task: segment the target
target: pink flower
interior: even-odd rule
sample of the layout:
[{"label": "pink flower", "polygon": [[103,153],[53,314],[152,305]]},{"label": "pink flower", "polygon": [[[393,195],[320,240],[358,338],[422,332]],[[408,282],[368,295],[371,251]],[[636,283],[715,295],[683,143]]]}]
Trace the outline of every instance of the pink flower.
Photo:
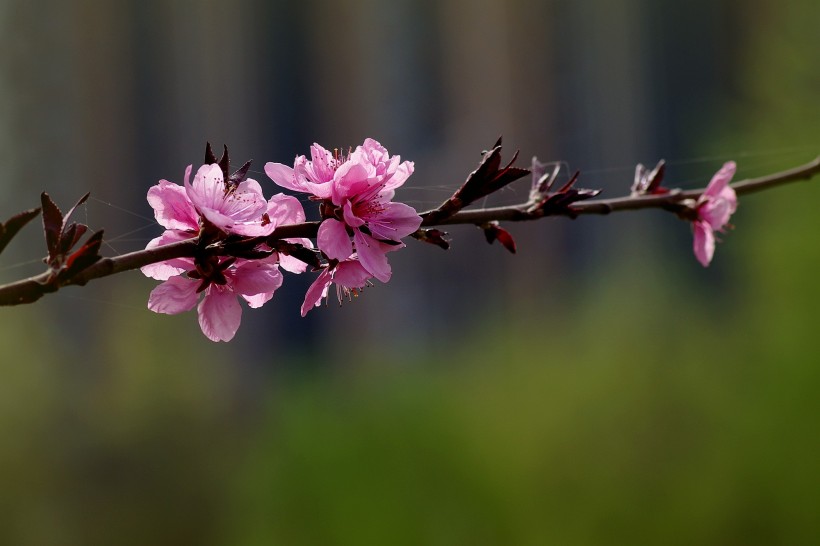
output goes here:
[{"label": "pink flower", "polygon": [[736,170],[736,164],[730,161],[724,164],[722,168],[715,174],[695,205],[697,217],[692,223],[694,235],[694,253],[699,262],[705,267],[711,262],[715,249],[715,231],[723,231],[731,216],[737,208],[737,199],[735,191],[729,184]]},{"label": "pink flower", "polygon": [[316,143],[311,147],[311,160],[307,160],[304,155],[296,156],[293,168],[280,163],[268,162],[265,166],[265,172],[277,185],[295,191],[311,194],[322,199],[330,197],[332,181],[336,170],[341,164],[338,154],[332,153]]},{"label": "pink flower", "polygon": [[336,283],[336,289],[337,299],[341,305],[344,298],[351,299],[367,286],[371,285],[370,281],[371,275],[353,255],[349,259],[333,262],[323,270],[307,290],[304,302],[301,308],[301,313],[303,317],[313,308],[320,305],[322,300],[328,297],[329,288],[332,283]]},{"label": "pink flower", "polygon": [[[280,193],[266,201],[258,183],[251,179],[247,179],[233,187],[225,184],[223,174],[218,164],[200,166],[192,185],[189,181],[192,165],[186,168],[183,186],[164,180],[149,189],[147,198],[154,211],[157,222],[167,229],[163,234],[149,242],[145,248],[149,249],[198,236],[201,230],[213,226],[223,233],[250,236],[261,236],[270,234],[278,225],[305,222],[305,214],[298,200]],[[140,270],[147,276],[160,280],[166,280],[189,269],[190,263],[177,259],[145,266]],[[289,257],[282,256],[282,267],[293,272],[302,272],[305,268],[303,263]],[[306,239],[291,240],[312,248],[310,241]]]},{"label": "pink flower", "polygon": [[[204,293],[204,297],[197,307],[199,322],[202,332],[213,341],[231,341],[240,325],[242,309],[236,297],[242,297],[251,308],[259,307],[269,300],[282,283],[282,276],[274,260],[241,260],[232,258],[222,259],[213,257],[188,272],[186,276],[173,276],[155,288],[149,296],[148,308],[154,312],[174,315],[193,309],[199,300],[199,292]],[[193,268],[194,259],[186,259]]]},{"label": "pink flower", "polygon": [[269,234],[273,229],[263,222],[263,215],[267,209],[267,202],[263,196],[261,187],[255,180],[247,179],[235,185],[226,184],[222,170],[217,164],[200,166],[196,174],[192,185],[189,181],[192,165],[186,168],[183,187],[165,180],[149,189],[148,198],[149,204],[154,208],[156,220],[165,228],[197,233],[207,223],[225,233],[252,236]]},{"label": "pink flower", "polygon": [[[178,258],[145,266],[140,269],[145,275],[163,281],[149,295],[148,308],[158,313],[177,314],[197,307],[200,327],[205,335],[213,341],[228,341],[233,338],[239,326],[242,312],[238,298],[244,299],[251,308],[259,307],[271,299],[283,280],[279,265],[291,272],[302,273],[307,265],[289,256],[271,252],[270,256],[257,260],[217,257]],[[148,249],[196,237],[205,231],[210,241],[232,234],[247,236],[269,235],[279,225],[304,222],[305,214],[297,199],[279,193],[266,202],[258,183],[249,179],[236,183],[226,182],[219,164],[202,165],[190,185],[191,165],[185,171],[184,187],[164,180],[149,190],[148,199],[157,220],[167,230],[147,244]],[[313,244],[307,239],[289,239],[308,248]],[[200,302],[199,293],[205,294]]]},{"label": "pink flower", "polygon": [[292,190],[307,192],[324,201],[322,209],[323,219],[317,238],[317,246],[330,260],[345,260],[355,251],[362,266],[373,276],[386,283],[392,274],[385,252],[404,247],[400,240],[419,229],[422,219],[410,205],[391,202],[396,188],[402,185],[413,172],[413,162],[401,162],[399,156],[390,156],[386,149],[373,139],[366,139],[364,143],[346,157],[333,156],[316,143],[311,149],[312,161],[307,161],[304,156],[298,156],[293,169],[281,164],[267,163],[265,169],[267,174],[276,184]]}]

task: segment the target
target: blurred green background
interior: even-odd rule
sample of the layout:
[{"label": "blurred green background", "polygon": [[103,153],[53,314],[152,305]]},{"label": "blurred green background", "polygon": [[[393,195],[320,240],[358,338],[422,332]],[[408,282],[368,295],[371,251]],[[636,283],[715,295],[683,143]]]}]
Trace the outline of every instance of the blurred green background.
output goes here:
[{"label": "blurred green background", "polygon": [[[200,334],[194,315],[155,316],[144,307],[154,282],[132,272],[63,291],[28,307],[0,308],[0,545],[513,544],[815,544],[820,542],[820,352],[817,335],[820,180],[744,197],[710,269],[701,268],[692,255],[690,227],[665,213],[649,212],[508,226],[519,243],[516,257],[485,243],[473,228],[453,228],[451,252],[415,244],[391,257],[395,278],[340,309],[332,305],[300,320],[297,311],[309,279],[289,277],[272,302],[256,313],[246,309],[241,330],[232,344],[211,344]],[[2,217],[36,205],[40,191],[47,190],[64,208],[90,189],[93,197],[78,218],[107,231],[111,254],[139,248],[157,234],[144,194],[160,177],[179,182],[185,165],[200,161],[205,140],[230,145],[235,162],[255,158],[255,176],[273,193],[260,169],[266,160],[287,162],[316,140],[329,147],[355,145],[370,135],[417,166],[401,197],[424,209],[456,187],[501,132],[509,149],[582,169],[582,186],[626,193],[635,163],[667,158],[669,185],[702,186],[725,160],[736,159],[741,179],[801,164],[819,154],[820,6],[816,1],[525,1],[267,2],[121,1],[34,2],[0,1],[0,150],[4,167]],[[1,257],[0,282],[37,272],[44,252],[41,235],[31,226]],[[527,183],[490,203],[522,200]]]}]

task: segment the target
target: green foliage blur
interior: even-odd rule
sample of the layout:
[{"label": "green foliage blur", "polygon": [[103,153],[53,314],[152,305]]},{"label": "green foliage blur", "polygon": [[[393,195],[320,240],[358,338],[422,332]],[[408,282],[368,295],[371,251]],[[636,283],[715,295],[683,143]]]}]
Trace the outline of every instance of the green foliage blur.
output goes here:
[{"label": "green foliage blur", "polygon": [[[566,294],[534,293],[529,307],[485,308],[467,331],[434,343],[400,348],[349,340],[314,352],[256,355],[258,362],[284,371],[247,380],[233,373],[230,347],[203,344],[192,315],[162,319],[140,312],[152,283],[135,277],[132,290],[120,298],[123,310],[96,324],[94,347],[72,345],[36,306],[0,310],[0,545],[164,544],[283,545],[385,545],[816,544],[820,539],[820,349],[818,343],[820,188],[818,179],[742,198],[733,231],[718,246],[714,267],[703,271],[685,245],[660,256],[647,248],[607,265],[605,272],[571,281]],[[784,141],[817,144],[820,132],[818,63],[820,7],[806,0],[773,6],[766,22],[751,20],[737,72],[743,99],[707,124],[704,139],[691,144],[692,155],[725,149],[778,150]],[[812,159],[811,155],[758,157],[742,176],[762,174]]]}]

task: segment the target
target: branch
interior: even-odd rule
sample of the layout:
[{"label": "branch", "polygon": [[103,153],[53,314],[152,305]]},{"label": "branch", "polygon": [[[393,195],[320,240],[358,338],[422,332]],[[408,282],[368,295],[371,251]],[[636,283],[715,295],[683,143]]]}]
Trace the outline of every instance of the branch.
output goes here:
[{"label": "branch", "polygon": [[[499,221],[528,221],[550,216],[565,216],[574,217],[586,214],[607,214],[618,211],[654,208],[676,211],[687,206],[687,202],[696,201],[705,189],[686,190],[673,190],[662,195],[629,196],[606,199],[593,199],[575,202],[562,207],[548,208],[533,208],[533,201],[513,206],[451,211],[444,215],[437,209],[422,213],[422,227],[463,224],[472,224],[480,226]],[[207,252],[214,255],[229,255],[228,247],[217,245],[202,248],[200,241],[195,238],[159,247],[137,251],[109,258],[101,258],[78,273],[64,279],[55,276],[52,271],[0,286],[0,307],[34,302],[45,294],[70,285],[84,285],[91,280],[175,258],[194,257],[198,253]],[[820,173],[820,156],[809,163],[784,171],[731,184],[738,195],[766,190],[785,183],[809,179]],[[279,240],[293,238],[315,238],[319,227],[319,221],[279,226],[272,234],[266,237],[248,238],[242,242],[245,246],[266,243],[273,247]],[[493,173],[492,183],[500,186],[509,183],[510,164],[502,170],[493,165],[502,176]],[[423,228],[415,235],[424,240]]]},{"label": "branch", "polygon": [[[669,209],[680,205],[687,200],[696,200],[703,192],[705,188],[684,191],[674,190],[664,195],[628,196],[605,199],[594,199],[571,205],[570,209],[552,211],[545,214],[527,212],[528,204],[462,211],[434,225],[473,224],[479,225],[491,221],[526,221],[555,215],[573,216],[585,214],[594,214],[605,215],[611,212],[652,208]],[[820,155],[812,161],[791,169],[756,178],[741,181],[731,184],[738,195],[746,194],[766,190],[786,183],[810,179],[820,172]],[[421,213],[425,220],[421,226],[432,226],[426,222],[429,212]]]}]

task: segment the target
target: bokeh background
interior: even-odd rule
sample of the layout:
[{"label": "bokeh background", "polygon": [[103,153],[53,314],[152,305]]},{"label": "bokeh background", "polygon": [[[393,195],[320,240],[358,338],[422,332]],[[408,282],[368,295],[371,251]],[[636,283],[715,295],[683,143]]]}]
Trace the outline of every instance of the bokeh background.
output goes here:
[{"label": "bokeh background", "polygon": [[[820,539],[820,351],[818,345],[820,182],[812,181],[745,197],[709,270],[693,259],[690,228],[669,214],[655,211],[507,226],[518,240],[518,256],[486,243],[475,228],[452,227],[450,252],[417,243],[391,256],[394,278],[340,309],[333,305],[299,319],[298,309],[311,278],[291,276],[265,309],[245,312],[239,333],[231,344],[212,344],[200,334],[194,314],[157,317],[144,307],[154,282],[134,271],[62,291],[30,306],[0,310],[0,543],[9,545],[170,544],[263,545],[816,544]],[[288,162],[315,142],[346,148],[372,136],[417,167],[400,197],[421,209],[435,205],[459,184],[501,133],[507,152],[565,162],[562,175],[580,168],[582,186],[627,193],[635,164],[667,159],[670,185],[701,187],[725,160],[735,159],[741,179],[804,163],[820,153],[820,4],[813,0],[622,0],[528,0],[182,1],[0,1],[0,8],[0,145],[3,218],[37,204],[44,189],[65,209],[88,190],[93,196],[77,217],[108,234],[107,255],[140,248],[160,232],[145,201],[146,190],[162,178],[180,182],[186,164],[201,162],[205,141],[229,145],[236,164],[254,158],[254,176],[274,192],[261,170],[266,161]],[[0,283],[38,272],[45,248],[35,222],[1,256]],[[522,201],[528,190],[525,180],[487,204]]]}]

